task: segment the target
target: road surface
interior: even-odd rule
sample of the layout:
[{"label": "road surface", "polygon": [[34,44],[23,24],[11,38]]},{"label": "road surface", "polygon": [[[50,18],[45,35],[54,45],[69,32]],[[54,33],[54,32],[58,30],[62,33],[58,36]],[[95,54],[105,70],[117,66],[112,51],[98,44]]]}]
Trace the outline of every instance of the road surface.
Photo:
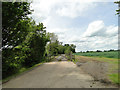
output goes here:
[{"label": "road surface", "polygon": [[76,66],[77,65],[72,62],[68,61],[63,61],[59,62],[54,62],[44,63],[43,65],[39,66],[28,72],[15,78],[4,84],[3,83],[3,88],[109,88],[114,86],[107,86],[102,83],[98,82],[95,82],[93,78],[89,75],[83,72],[81,68]]}]

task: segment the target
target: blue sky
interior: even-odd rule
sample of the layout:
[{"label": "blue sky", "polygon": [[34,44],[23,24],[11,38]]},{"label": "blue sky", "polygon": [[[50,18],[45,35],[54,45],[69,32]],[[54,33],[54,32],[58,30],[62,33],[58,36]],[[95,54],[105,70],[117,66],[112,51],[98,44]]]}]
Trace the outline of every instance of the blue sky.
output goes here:
[{"label": "blue sky", "polygon": [[42,22],[47,28],[46,30],[49,32],[53,32],[58,35],[58,39],[65,44],[65,43],[74,44],[77,46],[76,49],[77,53],[79,51],[96,50],[100,50],[117,49],[118,47],[118,16],[117,16],[115,11],[118,7],[117,5],[112,2],[102,2],[99,0],[99,2],[94,1],[96,0],[91,0],[91,2],[83,2],[80,0],[66,0],[68,1],[62,0],[50,0],[52,1],[46,0],[41,0],[38,2],[37,0],[33,0],[33,3],[31,4],[31,8],[35,10],[34,11],[32,15],[31,15],[33,18],[37,23]]}]

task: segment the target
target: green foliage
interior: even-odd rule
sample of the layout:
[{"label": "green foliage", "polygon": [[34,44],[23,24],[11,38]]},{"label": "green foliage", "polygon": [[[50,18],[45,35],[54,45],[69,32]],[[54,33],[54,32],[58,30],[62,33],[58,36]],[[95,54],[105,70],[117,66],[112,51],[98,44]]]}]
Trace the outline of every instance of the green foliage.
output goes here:
[{"label": "green foliage", "polygon": [[2,39],[3,37],[2,42],[2,46],[7,46],[5,45],[12,46],[16,46],[23,40],[27,33],[26,33],[28,29],[27,30],[28,26],[27,28],[29,21],[29,20],[27,16],[27,15],[31,13],[29,5],[30,5],[30,3],[24,2],[14,2],[16,3],[8,2],[3,2],[2,5]]},{"label": "green foliage", "polygon": [[46,33],[45,27],[44,27],[43,23],[39,23],[39,25],[36,25],[34,19],[33,21],[29,18],[26,16],[31,13],[29,7],[30,3],[24,2],[20,2],[10,3],[6,2],[4,3],[3,4],[3,8],[2,12],[3,16],[3,21],[2,32],[3,38],[2,43],[3,41],[2,50],[2,70],[3,78],[5,78],[11,75],[16,73],[22,68],[31,67],[36,64],[42,62],[46,61],[45,60],[44,56],[45,52],[45,48],[46,44],[49,40],[49,38]]},{"label": "green foliage", "polygon": [[75,53],[75,49],[76,47],[73,43],[72,45],[71,43],[70,48],[73,53]]},{"label": "green foliage", "polygon": [[65,47],[62,45],[58,45],[58,54],[64,54],[65,52]]},{"label": "green foliage", "polygon": [[71,44],[71,45],[68,44],[67,46],[65,45],[60,44],[60,42],[56,40],[55,42],[50,42],[47,46],[47,54],[53,55],[64,54],[68,54],[72,51],[73,52],[75,52],[75,45]]},{"label": "green foliage", "polygon": [[37,63],[42,62],[42,60],[44,56],[46,43],[47,43],[49,39],[46,37],[46,31],[42,29],[46,29],[45,28],[42,23],[38,23],[40,24],[36,26],[35,27],[34,31],[29,33],[26,37],[26,39],[23,46],[24,48],[23,47],[24,53],[24,55],[28,56],[25,58],[24,65],[27,66],[31,66]]},{"label": "green foliage", "polygon": [[71,50],[69,46],[67,47],[66,48],[65,53],[66,55],[70,55]]},{"label": "green foliage", "polygon": [[57,55],[58,53],[58,41],[56,39],[56,42],[51,43],[51,41],[47,48],[48,50],[48,54],[53,55]]},{"label": "green foliage", "polygon": [[68,53],[68,47],[70,52],[71,50],[74,54],[75,52],[75,48],[77,47],[73,44],[68,44],[62,45],[62,42],[59,42],[58,39],[57,35],[56,35],[53,33],[48,33],[48,36],[50,40],[46,47],[46,51],[47,55],[52,56],[52,55],[65,54],[67,51]]},{"label": "green foliage", "polygon": [[29,27],[30,27],[29,23],[31,22],[31,19],[30,19],[26,16],[31,13],[29,5],[30,5],[30,3],[24,2],[14,2],[16,3],[8,2],[3,2],[2,5],[2,69],[3,73],[2,73],[3,78],[4,78],[12,74],[17,72],[21,67],[22,65],[20,64],[24,61],[23,57],[26,57],[21,55],[23,55],[19,48],[21,48],[21,46],[20,46],[24,40],[26,36],[29,32]]},{"label": "green foliage", "polygon": [[[3,55],[2,60],[2,76],[3,78],[12,74],[16,73],[19,68],[21,67],[21,62],[23,61],[20,61],[18,56],[16,55],[18,54],[16,50],[7,49],[3,49],[2,54]],[[13,54],[13,52],[14,52],[14,53]],[[5,58],[5,56],[6,56],[6,57]]]},{"label": "green foliage", "polygon": [[[117,13],[115,14],[120,15],[120,9],[116,10]],[[117,2],[113,2],[119,5],[120,8],[120,1],[115,1]]]}]

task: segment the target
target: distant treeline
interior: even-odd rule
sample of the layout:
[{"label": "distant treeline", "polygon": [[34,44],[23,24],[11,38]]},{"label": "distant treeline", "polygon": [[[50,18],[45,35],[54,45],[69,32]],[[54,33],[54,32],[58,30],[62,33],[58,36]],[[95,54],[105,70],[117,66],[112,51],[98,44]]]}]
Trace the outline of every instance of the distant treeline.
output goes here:
[{"label": "distant treeline", "polygon": [[30,10],[30,4],[32,3],[24,2],[13,2],[15,3],[9,2],[3,2],[2,5],[2,48],[1,46],[2,54],[2,78],[5,78],[16,73],[22,68],[24,67],[27,68],[31,67],[36,64],[41,62],[45,62],[46,60],[46,56],[50,56],[54,55],[67,53],[71,52],[71,51],[75,53],[75,46],[72,44],[66,44],[64,45],[60,44],[60,43],[56,37],[58,37],[53,33],[49,33],[45,31],[46,27],[44,27],[43,23],[36,24],[36,23],[33,19],[28,17],[32,12],[32,10]]},{"label": "distant treeline", "polygon": [[[92,52],[107,52],[116,51],[120,51],[120,50],[117,50],[111,49],[109,50],[104,50],[102,51],[102,50],[90,51],[80,51],[80,53]],[[78,51],[77,53],[79,53]]]},{"label": "distant treeline", "polygon": [[114,58],[118,58],[116,59],[120,58],[119,54],[119,50],[115,50],[112,49],[110,50],[99,51],[101,50],[92,51],[80,52],[74,53],[74,55],[86,56],[97,57],[101,57]]}]

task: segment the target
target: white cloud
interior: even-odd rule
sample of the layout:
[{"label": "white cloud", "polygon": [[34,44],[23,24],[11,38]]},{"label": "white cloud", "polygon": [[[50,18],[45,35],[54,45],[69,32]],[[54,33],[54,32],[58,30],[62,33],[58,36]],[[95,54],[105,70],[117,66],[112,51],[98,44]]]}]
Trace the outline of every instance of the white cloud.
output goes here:
[{"label": "white cloud", "polygon": [[67,1],[63,0],[49,0],[51,1],[47,0],[33,0],[33,3],[31,5],[32,8],[30,9],[34,9],[34,11],[32,15],[33,18],[37,20],[38,20],[38,19],[42,21],[42,20],[47,19],[54,9],[56,13],[56,14],[62,16],[66,16],[71,18],[75,18],[76,17],[86,15],[84,14],[88,12],[86,11],[96,6],[96,4],[92,3],[95,1],[93,0],[92,0],[93,2],[86,3],[89,1],[85,2],[82,0],[71,0]]},{"label": "white cloud", "polygon": [[100,36],[104,37],[113,36],[118,34],[118,26],[112,26],[114,25],[109,26],[105,26],[104,22],[102,20],[98,20],[93,22],[92,22],[89,24],[87,29],[85,33],[84,32],[84,37],[89,37]]},{"label": "white cloud", "polygon": [[89,25],[86,32],[85,31],[84,36],[92,37],[93,36],[100,36],[104,34],[103,31],[104,33],[105,29],[103,21],[99,20],[97,21],[95,21],[89,24]]},{"label": "white cloud", "polygon": [[106,27],[107,31],[106,29],[106,34],[110,36],[114,36],[114,35],[118,34],[118,26],[114,26],[112,25],[108,27]]},{"label": "white cloud", "polygon": [[65,32],[69,30],[66,28],[50,28],[46,31],[53,33],[60,34]]},{"label": "white cloud", "polygon": [[85,41],[86,42],[78,42],[76,43],[77,47],[76,50],[77,52],[80,51],[94,50],[103,50],[114,49],[118,49],[118,38],[116,37],[107,38],[103,37],[105,38],[98,37],[94,38],[92,37],[87,38],[90,39]]},{"label": "white cloud", "polygon": [[75,42],[80,44],[77,44],[77,51],[88,50],[99,50],[114,49],[118,49],[118,26],[112,26],[114,25],[109,26],[105,26],[104,22],[101,20],[96,20],[98,21],[91,22],[88,26],[87,30],[86,31],[81,38],[81,40],[77,40],[79,41]]},{"label": "white cloud", "polygon": [[75,18],[79,16],[84,16],[85,14],[86,12],[87,14],[87,10],[89,10],[94,7],[96,6],[96,4],[90,3],[82,3],[78,1],[70,3],[63,3],[59,6],[62,8],[57,8],[59,9],[55,12],[59,15],[62,16],[70,17],[71,18]]}]

